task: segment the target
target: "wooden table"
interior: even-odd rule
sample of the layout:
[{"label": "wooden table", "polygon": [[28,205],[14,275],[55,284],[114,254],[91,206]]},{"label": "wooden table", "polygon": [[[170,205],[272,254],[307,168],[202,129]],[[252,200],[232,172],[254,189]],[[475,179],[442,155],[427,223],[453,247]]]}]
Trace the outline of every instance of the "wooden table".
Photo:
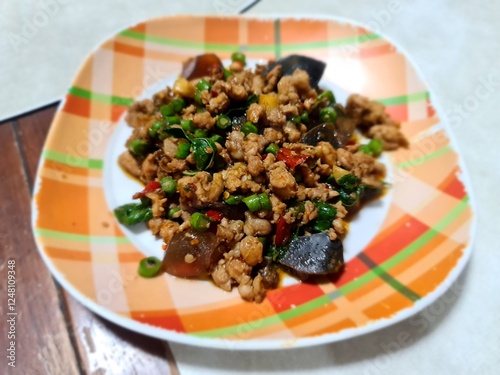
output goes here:
[{"label": "wooden table", "polygon": [[[0,289],[1,299],[0,312],[3,320],[0,326],[1,343],[0,374],[38,375],[42,374],[57,375],[90,374],[94,375],[133,374],[179,374],[178,370],[169,347],[168,343],[129,331],[102,319],[89,311],[62,289],[52,277],[37,251],[31,228],[31,196],[37,167],[45,139],[57,107],[53,105],[0,124],[0,137],[3,154],[0,160],[0,221]],[[16,296],[16,368],[9,367],[5,353],[9,324],[5,324],[8,312],[7,292],[8,260],[15,260]]]}]

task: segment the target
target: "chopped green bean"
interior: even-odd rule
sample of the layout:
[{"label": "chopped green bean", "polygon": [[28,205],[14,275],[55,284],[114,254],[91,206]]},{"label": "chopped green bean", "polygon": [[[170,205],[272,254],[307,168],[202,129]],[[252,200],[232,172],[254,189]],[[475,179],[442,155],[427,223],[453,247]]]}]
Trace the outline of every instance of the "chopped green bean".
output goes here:
[{"label": "chopped green bean", "polygon": [[175,115],[174,107],[168,104],[160,107],[160,112],[165,119],[167,116],[171,116]]},{"label": "chopped green bean", "polygon": [[224,71],[224,78],[225,82],[233,73],[230,70],[225,68]]},{"label": "chopped green bean", "polygon": [[179,142],[177,151],[175,155],[176,158],[181,159],[186,159],[190,153],[190,149],[191,147],[190,143],[187,141],[184,140]]},{"label": "chopped green bean", "polygon": [[224,115],[219,115],[217,119],[216,126],[218,128],[223,130],[226,129],[231,126],[231,120],[228,116]]},{"label": "chopped green bean", "polygon": [[180,117],[176,115],[172,115],[174,116],[167,116],[166,119],[168,125],[171,125],[180,124]]},{"label": "chopped green bean", "polygon": [[258,194],[259,201],[261,209],[264,210],[270,210],[272,209],[272,205],[269,198],[268,194],[264,193],[260,194]]},{"label": "chopped green bean", "polygon": [[326,107],[322,109],[321,110],[319,114],[319,115],[321,122],[329,122],[333,123],[335,122],[337,118],[337,114],[334,108],[332,107]]},{"label": "chopped green bean", "polygon": [[162,190],[168,195],[171,195],[176,193],[177,189],[177,184],[175,180],[170,177],[164,177],[160,182]]},{"label": "chopped green bean", "polygon": [[256,125],[255,125],[251,122],[247,121],[249,122],[247,122],[241,126],[241,130],[245,135],[246,136],[251,133],[258,133],[258,129]]},{"label": "chopped green bean", "polygon": [[322,101],[326,99],[326,105],[328,106],[332,105],[336,103],[335,97],[332,91],[330,90],[325,90],[319,95],[318,96],[316,101],[313,107],[315,107],[321,103]]},{"label": "chopped green bean", "polygon": [[158,135],[158,133],[161,129],[163,125],[163,123],[159,121],[157,121],[152,124],[148,131],[149,136],[153,138],[156,138]]},{"label": "chopped green bean", "polygon": [[149,147],[148,143],[144,140],[140,139],[135,139],[130,142],[128,149],[129,148],[130,152],[137,156],[144,156],[148,151]]},{"label": "chopped green bean", "polygon": [[260,201],[257,195],[256,194],[243,198],[243,200],[242,201],[247,205],[248,209],[252,212],[256,211],[260,209]]},{"label": "chopped green bean", "polygon": [[304,111],[301,115],[300,117],[301,121],[301,123],[305,124],[309,123],[309,117],[308,112]]},{"label": "chopped green bean", "polygon": [[174,113],[178,113],[179,112],[185,107],[185,101],[181,98],[178,98],[174,99],[169,103],[174,111]]},{"label": "chopped green bean", "polygon": [[372,139],[368,144],[362,145],[359,147],[359,151],[360,151],[366,154],[371,155],[375,157],[379,156],[383,150],[383,144],[381,140],[379,139]]},{"label": "chopped green bean", "polygon": [[168,211],[167,216],[168,219],[172,219],[176,213],[180,212],[182,210],[178,207],[174,207],[172,208]]},{"label": "chopped green bean", "polygon": [[151,256],[143,259],[140,261],[138,269],[138,274],[143,277],[146,278],[150,278],[156,276],[160,273],[162,266],[162,261],[159,259],[155,257]]},{"label": "chopped green bean", "polygon": [[242,201],[247,205],[248,209],[252,212],[259,210],[268,210],[272,209],[272,205],[269,198],[268,194],[264,193],[260,194],[256,194],[243,198]]},{"label": "chopped green bean", "polygon": [[241,203],[243,199],[243,197],[239,195],[230,195],[229,197],[224,199],[224,202],[230,205],[235,205]]},{"label": "chopped green bean", "polygon": [[243,64],[246,64],[246,55],[241,52],[234,52],[233,54],[232,52],[231,58],[232,62],[239,62]]},{"label": "chopped green bean", "polygon": [[205,90],[209,90],[211,87],[211,86],[209,82],[203,78],[196,83],[196,87],[200,92]]},{"label": "chopped green bean", "polygon": [[271,143],[266,147],[264,151],[267,153],[270,153],[276,156],[278,152],[279,148],[279,146],[275,143]]},{"label": "chopped green bean", "polygon": [[195,93],[194,100],[197,104],[202,105],[203,103],[201,96],[201,91],[198,91]]},{"label": "chopped green bean", "polygon": [[199,212],[195,212],[191,215],[190,219],[190,223],[192,228],[198,231],[202,232],[207,230],[210,226],[211,221],[209,217]]},{"label": "chopped green bean", "polygon": [[192,120],[181,120],[180,123],[181,126],[184,131],[192,132],[197,128],[195,128]]},{"label": "chopped green bean", "polygon": [[210,138],[215,142],[221,144],[219,145],[224,145],[224,139],[221,135],[217,134],[216,134]]}]

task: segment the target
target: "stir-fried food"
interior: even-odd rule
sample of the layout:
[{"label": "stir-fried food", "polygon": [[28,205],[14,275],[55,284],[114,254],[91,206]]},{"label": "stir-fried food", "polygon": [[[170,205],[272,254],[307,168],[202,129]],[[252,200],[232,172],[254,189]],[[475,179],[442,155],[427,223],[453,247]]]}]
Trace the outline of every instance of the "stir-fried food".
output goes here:
[{"label": "stir-fried food", "polygon": [[[152,98],[133,103],[125,120],[134,129],[118,162],[126,171],[144,183],[144,189],[133,196],[136,201],[116,208],[115,215],[122,224],[129,225],[146,222],[153,235],[163,238],[165,254],[163,260],[145,258],[138,269],[140,274],[148,278],[162,271],[180,277],[210,279],[225,292],[236,286],[243,300],[262,302],[267,290],[279,286],[279,267],[301,278],[338,273],[343,267],[342,239],[346,232],[346,217],[368,200],[383,193],[385,168],[377,159],[383,150],[392,150],[408,144],[398,124],[387,115],[383,105],[358,95],[350,96],[345,106],[336,102],[333,92],[317,87],[326,65],[311,58],[295,55],[248,69],[244,53],[234,53],[227,69],[215,54],[205,54],[191,59],[185,63],[181,74],[173,85],[155,94]],[[368,139],[363,145],[358,139]]]}]

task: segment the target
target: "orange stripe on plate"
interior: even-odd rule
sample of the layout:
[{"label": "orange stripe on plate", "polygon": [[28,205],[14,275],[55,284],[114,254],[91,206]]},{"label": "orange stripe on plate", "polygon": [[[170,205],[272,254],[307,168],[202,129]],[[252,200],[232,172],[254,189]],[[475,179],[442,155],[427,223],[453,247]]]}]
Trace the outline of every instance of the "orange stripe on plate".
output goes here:
[{"label": "orange stripe on plate", "polygon": [[[178,71],[182,70],[181,69],[181,64],[188,60],[188,59],[192,57],[192,53],[180,54],[174,54],[167,51],[163,51],[162,49],[168,49],[166,47],[159,45],[157,49],[148,49],[146,52],[146,59],[153,59],[163,61],[167,61],[170,63],[174,63],[176,62],[180,64]],[[223,58],[223,54],[220,52],[219,57]]]},{"label": "orange stripe on plate", "polygon": [[[323,21],[289,19],[281,21],[281,44],[289,44],[293,45],[299,43],[309,43],[313,40],[322,40],[320,41],[328,40],[328,23]],[[307,33],[302,32],[306,29]]]},{"label": "orange stripe on plate", "polygon": [[459,171],[459,167],[457,167],[451,171],[449,175],[445,178],[441,184],[439,184],[438,189],[460,200],[463,199],[466,194],[465,188],[462,182],[458,179],[457,175]]},{"label": "orange stripe on plate", "polygon": [[89,220],[88,199],[89,187],[69,184],[63,182],[45,178],[42,177],[40,190],[36,198],[39,212],[44,212],[44,215],[39,215],[36,227],[75,234],[89,235],[89,230],[88,224]]},{"label": "orange stripe on plate", "polygon": [[390,117],[399,122],[409,121],[408,120],[408,104],[400,104],[402,105],[398,105],[388,106],[386,107],[386,111],[389,115]]},{"label": "orange stripe on plate", "polygon": [[122,116],[128,109],[128,107],[115,105],[112,104],[111,107],[110,113],[111,121],[116,122],[118,122]]},{"label": "orange stripe on plate", "polygon": [[359,300],[365,297],[371,293],[378,288],[383,287],[390,288],[387,283],[380,278],[376,276],[374,279],[364,285],[361,286],[352,291],[348,294],[346,296],[347,299],[352,302]]},{"label": "orange stripe on plate", "polygon": [[63,249],[50,247],[45,247],[44,249],[47,256],[51,258],[55,258],[69,260],[74,260],[87,262],[91,262],[91,256],[90,252],[79,251],[67,249]]},{"label": "orange stripe on plate", "polygon": [[430,100],[431,99],[427,99],[427,115],[430,119],[431,118],[436,116],[436,111]]},{"label": "orange stripe on plate", "polygon": [[271,291],[268,293],[267,298],[273,306],[275,311],[280,312],[285,311],[290,309],[294,306],[299,306],[318,297],[325,295],[323,291],[318,285],[306,283],[299,283],[286,287]]},{"label": "orange stripe on plate", "polygon": [[412,290],[421,295],[426,295],[434,290],[449,274],[463,254],[464,244],[458,244],[451,253],[440,262],[409,284],[408,287]]},{"label": "orange stripe on plate", "polygon": [[249,45],[274,45],[274,25],[272,21],[267,21],[253,20],[247,20],[248,28],[248,41]]},{"label": "orange stripe on plate", "polygon": [[137,251],[135,252],[118,252],[118,259],[120,263],[138,263],[145,257],[143,253]]},{"label": "orange stripe on plate", "polygon": [[114,49],[116,52],[130,55],[142,58],[145,54],[145,52],[144,48],[132,46],[132,45],[115,41],[114,45]]},{"label": "orange stripe on plate", "polygon": [[94,275],[94,271],[92,262],[86,262],[74,260],[69,260],[57,258],[52,258],[51,260],[54,267],[63,275],[65,275],[67,282],[69,283],[81,293],[87,297],[95,301],[96,299],[96,292],[93,281]]},{"label": "orange stripe on plate", "polygon": [[325,314],[317,316],[313,315],[310,319],[302,321],[302,324],[296,325],[291,329],[296,337],[304,337],[316,334],[319,326],[324,333],[331,333],[336,331],[324,331],[323,328],[326,322],[329,329],[343,329],[339,324],[347,320],[351,321],[354,326],[361,326],[368,320],[365,317],[364,322],[356,322],[349,314],[349,310],[346,310],[339,307],[339,308],[329,311]]},{"label": "orange stripe on plate", "polygon": [[[368,246],[375,246],[393,236],[399,230],[414,219],[411,215],[405,213],[398,219],[385,229],[378,234],[376,236],[370,243]],[[397,206],[393,206],[401,212],[403,212]],[[388,217],[391,214],[389,213]]]},{"label": "orange stripe on plate", "polygon": [[366,48],[361,49],[359,54],[361,58],[368,58],[375,57],[386,54],[391,53],[395,53],[396,49],[390,44],[386,42],[383,42],[383,44]]},{"label": "orange stripe on plate", "polygon": [[401,130],[408,139],[424,131],[429,129],[433,126],[437,124],[438,120],[435,116],[434,118],[429,118],[414,120],[407,122],[401,122]]},{"label": "orange stripe on plate", "polygon": [[335,284],[337,288],[338,288],[344,285],[369,271],[369,269],[364,262],[359,259],[355,257],[346,263],[342,272],[338,275],[328,276],[329,280]]},{"label": "orange stripe on plate", "polygon": [[205,28],[204,32],[205,36],[205,43],[232,44],[239,45],[239,26],[240,20],[238,19],[210,18],[206,18],[205,23]]},{"label": "orange stripe on plate", "polygon": [[127,29],[129,30],[141,33],[145,33],[146,31],[146,25],[145,23],[141,23]]},{"label": "orange stripe on plate", "polygon": [[65,112],[80,116],[87,118],[90,118],[91,102],[90,100],[82,98],[67,94],[66,99],[64,106],[62,110]]},{"label": "orange stripe on plate", "polygon": [[243,301],[233,306],[229,309],[219,309],[191,314],[182,314],[181,319],[185,327],[189,327],[189,332],[194,332],[203,331],[243,324],[251,324],[254,329],[258,329],[259,320],[265,317],[271,316],[277,314],[270,302],[266,299],[262,303],[258,304]]},{"label": "orange stripe on plate", "polygon": [[448,240],[448,238],[440,233],[439,232],[436,236],[422,246],[414,253],[391,269],[387,271],[390,275],[396,278],[402,273],[410,269],[417,263],[430,254],[438,248]]},{"label": "orange stripe on plate", "polygon": [[154,316],[154,312],[150,311],[140,312],[131,312],[130,317],[139,322],[179,332],[185,332],[184,327],[180,319],[175,310],[170,310],[167,312],[163,312],[163,315]]},{"label": "orange stripe on plate", "polygon": [[395,313],[405,308],[412,306],[414,303],[404,296],[396,291],[392,295],[382,300],[374,299],[374,305],[364,310],[364,312],[369,318],[374,319],[378,319],[390,316]]},{"label": "orange stripe on plate", "polygon": [[[296,336],[302,336],[297,332],[296,328],[301,328],[297,331],[303,332],[305,327],[300,327],[310,322],[325,321],[325,316],[340,309],[332,302],[330,303],[320,306],[310,311],[303,313],[285,321],[284,322],[286,326],[296,334]],[[331,322],[331,318],[327,320]]]},{"label": "orange stripe on plate", "polygon": [[457,166],[455,166],[455,168],[449,172],[447,176],[442,180],[442,182],[437,185],[437,188],[442,191],[445,191],[446,189],[452,182],[455,178],[458,171],[459,170]]},{"label": "orange stripe on plate", "polygon": [[350,319],[344,319],[343,321],[337,322],[333,324],[328,324],[328,322],[322,322],[322,325],[318,324],[317,327],[321,326],[322,328],[318,330],[312,332],[307,336],[316,336],[325,334],[334,333],[341,331],[345,329],[356,327],[356,324]]},{"label": "orange stripe on plate", "polygon": [[407,221],[398,227],[391,235],[380,241],[374,244],[370,244],[363,252],[378,264],[380,264],[394,255],[417,239],[429,229],[429,227],[415,218],[409,217]]},{"label": "orange stripe on plate", "polygon": [[[67,175],[71,175],[87,177],[89,174],[90,169],[77,167],[61,163],[53,160],[45,159],[44,161],[43,168],[52,171],[57,172],[62,174],[62,176]],[[47,173],[51,173],[48,170]]]}]

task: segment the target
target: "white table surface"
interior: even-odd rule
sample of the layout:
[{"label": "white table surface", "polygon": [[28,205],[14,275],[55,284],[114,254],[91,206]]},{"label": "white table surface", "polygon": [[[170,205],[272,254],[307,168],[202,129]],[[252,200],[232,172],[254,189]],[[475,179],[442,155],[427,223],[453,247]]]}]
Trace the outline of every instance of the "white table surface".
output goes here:
[{"label": "white table surface", "polygon": [[[500,1],[437,1],[381,0],[363,1],[317,0],[313,2],[294,0],[279,1],[263,0],[246,13],[253,15],[284,14],[298,16],[342,17],[365,25],[387,37],[410,55],[434,94],[433,99],[442,110],[441,117],[453,124],[452,131],[461,151],[471,179],[477,211],[477,228],[472,259],[458,280],[442,298],[412,318],[377,332],[339,343],[284,351],[256,352],[228,352],[170,344],[182,374],[298,373],[321,374],[486,374],[500,374],[500,238],[499,234],[500,194]],[[58,100],[66,91],[75,72],[87,54],[103,40],[129,25],[154,16],[179,13],[236,13],[246,2],[237,0],[126,1],[68,0],[4,0],[0,5],[0,119],[4,119]],[[11,34],[22,35],[22,26],[33,17],[40,4],[52,1],[60,5],[46,24],[16,44]],[[478,87],[489,88],[489,95],[478,95]],[[396,14],[390,12],[395,7],[401,11]]]}]

